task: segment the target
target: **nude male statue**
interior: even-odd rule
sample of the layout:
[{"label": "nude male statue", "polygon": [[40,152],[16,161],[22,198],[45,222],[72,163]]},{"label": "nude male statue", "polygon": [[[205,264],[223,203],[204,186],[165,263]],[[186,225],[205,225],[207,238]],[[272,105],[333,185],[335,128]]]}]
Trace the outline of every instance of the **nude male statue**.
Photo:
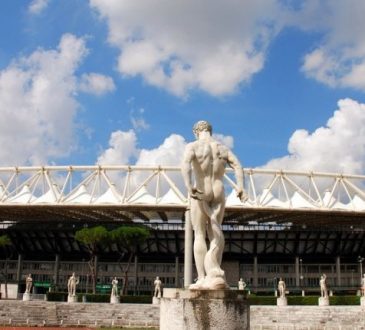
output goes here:
[{"label": "nude male statue", "polygon": [[[198,275],[198,279],[196,283],[191,285],[189,289],[222,289],[227,288],[224,271],[220,268],[224,247],[224,237],[221,226],[223,220],[225,205],[225,199],[223,179],[226,164],[234,169],[237,183],[237,196],[243,201],[247,199],[247,195],[243,188],[243,174],[241,165],[237,158],[228,148],[212,138],[212,127],[207,121],[198,121],[192,129],[197,140],[187,145],[185,151],[183,162],[181,168],[184,181],[189,193],[191,218],[195,238],[194,243],[194,256]],[[208,250],[205,240],[207,234],[210,242]],[[195,185],[193,185],[191,175],[193,169],[195,179]]]},{"label": "nude male statue", "polygon": [[363,274],[363,277],[361,281],[361,296],[364,297],[365,297],[365,274]]},{"label": "nude male statue", "polygon": [[284,281],[283,281],[281,277],[278,283],[278,287],[279,295],[280,298],[284,298],[285,297],[286,285]]},{"label": "nude male statue", "polygon": [[118,295],[118,281],[116,277],[114,277],[112,281],[112,285],[111,296],[117,297]]},{"label": "nude male statue", "polygon": [[76,278],[75,273],[72,273],[72,275],[68,280],[68,295],[71,296],[75,296],[76,294],[76,285],[79,284],[79,280],[80,279]]},{"label": "nude male statue", "polygon": [[31,274],[29,274],[26,279],[26,291],[24,292],[29,293],[31,292],[31,289],[33,284],[33,280],[31,276]]},{"label": "nude male statue", "polygon": [[320,283],[321,295],[322,298],[328,298],[328,293],[326,281],[326,276],[327,275],[323,274],[320,279]]},{"label": "nude male statue", "polygon": [[238,290],[244,290],[247,285],[246,284],[241,277],[240,280],[238,282]]},{"label": "nude male statue", "polygon": [[161,298],[161,294],[162,294],[161,290],[162,282],[159,278],[158,276],[157,276],[154,282],[154,297]]}]

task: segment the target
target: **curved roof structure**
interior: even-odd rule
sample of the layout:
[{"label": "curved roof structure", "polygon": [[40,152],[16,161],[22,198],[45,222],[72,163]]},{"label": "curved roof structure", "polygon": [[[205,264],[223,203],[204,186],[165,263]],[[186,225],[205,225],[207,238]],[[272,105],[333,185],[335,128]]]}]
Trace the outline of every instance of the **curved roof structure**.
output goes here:
[{"label": "curved roof structure", "polygon": [[[167,221],[173,219],[184,220],[184,213],[189,203],[179,167],[117,166],[46,166],[42,167],[0,167],[0,221],[86,221],[149,221],[158,220]],[[307,224],[316,223],[350,223],[360,224],[365,223],[365,176],[335,173],[323,173],[257,169],[243,169],[245,180],[245,188],[250,198],[243,204],[235,194],[235,185],[232,171],[227,169],[224,179],[226,194],[226,222],[237,223],[267,222]]]}]

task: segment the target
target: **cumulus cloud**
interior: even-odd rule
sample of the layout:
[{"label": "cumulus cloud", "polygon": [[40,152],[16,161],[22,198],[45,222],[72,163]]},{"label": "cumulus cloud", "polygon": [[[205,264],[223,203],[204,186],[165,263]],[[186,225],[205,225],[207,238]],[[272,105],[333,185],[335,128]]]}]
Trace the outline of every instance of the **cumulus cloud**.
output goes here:
[{"label": "cumulus cloud", "polygon": [[134,131],[130,130],[125,132],[119,130],[112,132],[109,141],[109,147],[101,153],[97,160],[97,164],[104,165],[125,165],[130,163],[134,159],[138,156],[139,152],[137,145],[137,137]]},{"label": "cumulus cloud", "polygon": [[171,2],[163,0],[144,1],[90,0],[90,4],[107,22],[109,29],[109,42],[120,50],[118,61],[118,69],[123,76],[142,76],[147,83],[167,90],[176,95],[185,97],[191,89],[199,89],[215,96],[227,95],[234,92],[240,84],[249,82],[252,76],[263,68],[266,50],[270,42],[280,29],[284,10],[279,1],[274,0],[228,1],[223,5],[219,0],[209,1],[178,0]]},{"label": "cumulus cloud", "polygon": [[83,74],[80,81],[79,88],[81,91],[97,95],[102,95],[108,92],[111,92],[115,90],[115,86],[114,82],[112,78],[101,74],[95,73],[89,73],[87,74]]},{"label": "cumulus cloud", "polygon": [[39,14],[44,10],[46,9],[49,4],[50,0],[33,0],[29,5],[28,10],[31,14],[35,14],[35,15]]},{"label": "cumulus cloud", "polygon": [[70,34],[64,34],[61,39],[57,48],[48,50],[38,49],[28,56],[22,57],[14,61],[0,72],[0,112],[1,116],[0,127],[0,164],[7,165],[35,165],[44,164],[51,160],[69,155],[75,145],[74,122],[79,105],[75,97],[79,89],[76,72],[88,52],[84,39],[76,37]]},{"label": "cumulus cloud", "polygon": [[[130,130],[125,132],[119,130],[111,133],[109,143],[109,147],[101,152],[100,156],[98,157],[97,164],[104,165],[124,165],[129,164],[155,166],[178,166],[181,164],[185,147],[187,143],[183,136],[176,134],[172,134],[165,139],[161,144],[155,148],[150,149],[138,148],[138,139],[134,130]],[[233,137],[220,134],[214,134],[212,137],[231,148],[233,145]]]},{"label": "cumulus cloud", "polygon": [[315,0],[307,0],[295,17],[296,21],[295,23],[307,31],[314,31],[324,33],[323,41],[314,49],[309,53],[305,55],[302,70],[306,75],[332,87],[347,87],[354,88],[365,91],[365,40],[363,32],[365,29],[365,21],[363,17],[365,10],[365,2],[361,0],[350,0],[345,2],[326,0],[321,1]]},{"label": "cumulus cloud", "polygon": [[289,140],[288,149],[289,154],[284,157],[271,160],[263,167],[277,169],[287,169],[309,171],[324,171],[344,173],[363,173],[365,166],[365,104],[349,99],[343,99],[338,102],[338,108],[327,122],[325,126],[317,128],[314,132],[311,133],[303,129],[296,130]]}]

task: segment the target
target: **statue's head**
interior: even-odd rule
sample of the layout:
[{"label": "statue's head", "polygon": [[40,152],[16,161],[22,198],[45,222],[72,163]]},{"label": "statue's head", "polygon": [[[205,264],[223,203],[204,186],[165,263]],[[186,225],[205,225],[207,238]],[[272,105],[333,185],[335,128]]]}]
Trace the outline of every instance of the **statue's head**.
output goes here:
[{"label": "statue's head", "polygon": [[205,121],[198,121],[193,127],[193,132],[196,137],[198,137],[199,133],[204,131],[208,131],[212,136],[212,126],[209,122]]}]

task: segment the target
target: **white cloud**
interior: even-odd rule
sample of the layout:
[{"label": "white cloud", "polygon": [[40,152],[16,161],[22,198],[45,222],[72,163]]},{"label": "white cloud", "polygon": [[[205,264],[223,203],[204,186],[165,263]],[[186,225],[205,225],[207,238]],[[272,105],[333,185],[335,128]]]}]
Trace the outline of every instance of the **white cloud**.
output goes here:
[{"label": "white cloud", "polygon": [[108,92],[110,92],[114,91],[116,87],[112,78],[101,74],[95,73],[87,73],[89,74],[84,74],[82,75],[80,80],[79,87],[80,91],[97,95],[102,95]]},{"label": "white cloud", "polygon": [[365,91],[365,40],[364,36],[365,24],[364,16],[365,8],[365,2],[361,0],[335,1],[329,0],[317,1],[319,0],[308,0],[297,14],[295,23],[306,30],[324,33],[323,41],[313,50],[305,56],[302,70],[306,75],[332,87],[349,87]]},{"label": "white cloud", "polygon": [[280,29],[284,10],[276,0],[229,1],[222,6],[221,1],[215,0],[196,1],[190,0],[176,0],[172,2],[161,0],[144,1],[126,0],[90,0],[90,4],[106,20],[109,27],[109,42],[120,50],[118,69],[125,76],[142,76],[147,83],[165,89],[178,96],[185,97],[191,89],[199,89],[215,96],[227,95],[234,92],[240,84],[249,82],[252,76],[263,68],[267,46]]},{"label": "white cloud", "polygon": [[303,129],[296,130],[291,137],[289,141],[288,148],[289,154],[284,157],[271,160],[263,167],[275,169],[287,169],[309,171],[321,171],[345,173],[363,173],[365,166],[365,104],[360,103],[350,99],[343,99],[338,102],[339,109],[335,111],[333,115],[324,127],[320,127],[311,133]]},{"label": "white cloud", "polygon": [[[186,144],[187,143],[182,135],[172,134],[163,141],[162,144],[153,149],[138,148],[137,136],[134,130],[130,130],[125,132],[119,130],[112,133],[109,142],[109,148],[101,152],[100,156],[98,157],[97,164],[110,165],[121,165],[132,164],[133,160],[135,165],[164,166],[178,166],[181,164]],[[229,147],[233,147],[233,137],[220,134],[214,134],[212,137]]]},{"label": "white cloud", "polygon": [[97,160],[97,164],[104,165],[125,165],[130,163],[132,159],[134,159],[138,156],[139,152],[137,145],[137,138],[135,132],[132,130],[125,132],[119,130],[111,133],[109,144],[109,148],[103,151]]},{"label": "white cloud", "polygon": [[76,72],[88,52],[84,39],[76,37],[70,34],[64,34],[61,39],[57,48],[48,50],[38,49],[31,54],[15,60],[7,67],[0,72],[0,113],[1,117],[0,126],[0,164],[7,165],[20,165],[27,164],[36,165],[48,163],[48,161],[67,156],[77,144],[75,140],[75,127],[74,122],[79,105],[75,97],[79,88]]},{"label": "white cloud", "polygon": [[31,14],[35,14],[35,15],[39,14],[44,10],[46,9],[49,4],[49,1],[51,0],[33,0],[29,5],[28,10]]}]

